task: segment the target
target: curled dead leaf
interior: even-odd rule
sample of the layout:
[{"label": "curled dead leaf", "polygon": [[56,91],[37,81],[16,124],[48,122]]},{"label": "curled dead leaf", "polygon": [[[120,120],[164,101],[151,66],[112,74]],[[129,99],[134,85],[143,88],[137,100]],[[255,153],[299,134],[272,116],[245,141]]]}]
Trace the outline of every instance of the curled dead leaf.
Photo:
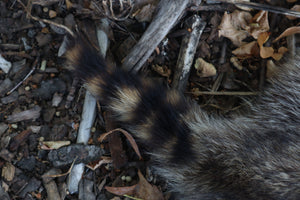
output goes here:
[{"label": "curled dead leaf", "polygon": [[295,27],[291,27],[285,30],[281,35],[277,37],[274,41],[275,42],[284,37],[285,37],[298,33],[300,33],[300,26],[293,26]]},{"label": "curled dead leaf", "polygon": [[261,11],[257,13],[252,19],[250,34],[256,39],[258,38],[259,34],[265,32],[269,31],[270,26],[269,28],[268,16],[268,12],[266,11]]},{"label": "curled dead leaf", "polygon": [[60,147],[69,145],[72,143],[69,141],[43,141],[41,142],[40,143],[40,149],[47,150],[59,149]]},{"label": "curled dead leaf", "polygon": [[114,132],[119,131],[126,136],[126,137],[130,143],[134,150],[137,154],[138,155],[140,160],[142,159],[142,157],[139,150],[137,145],[133,137],[126,131],[120,128],[116,128],[118,129],[115,129],[101,135],[99,139],[98,137],[98,141],[101,142],[109,135]]},{"label": "curled dead leaf", "polygon": [[162,192],[155,186],[148,183],[146,179],[144,177],[140,171],[138,171],[139,183],[138,182],[136,189],[135,187],[135,192],[137,197],[146,200],[164,200]]},{"label": "curled dead leaf", "polygon": [[259,49],[256,41],[252,41],[252,42],[245,44],[231,52],[235,55],[240,58],[243,58],[251,56],[257,56],[259,51]]},{"label": "curled dead leaf", "polygon": [[126,194],[131,195],[133,194],[135,189],[137,185],[132,185],[134,186],[124,187],[113,187],[105,186],[105,189],[109,192],[116,195],[122,196]]},{"label": "curled dead leaf", "polygon": [[197,58],[194,66],[197,71],[197,75],[201,77],[208,77],[216,75],[216,70],[215,66],[210,63],[207,62],[201,58]]},{"label": "curled dead leaf", "polygon": [[244,11],[237,11],[237,10],[230,14],[226,12],[225,12],[220,25],[219,28],[219,36],[223,36],[228,38],[232,41],[234,45],[239,46],[240,46],[245,43],[241,41],[250,35],[247,31],[251,28],[248,25],[252,17],[253,16],[249,13]]},{"label": "curled dead leaf", "polygon": [[261,46],[260,49],[260,54],[261,58],[267,58],[272,57],[274,53],[274,49],[271,47],[265,47]]},{"label": "curled dead leaf", "polygon": [[288,50],[286,47],[280,47],[278,50],[278,52],[273,54],[272,57],[274,59],[277,61],[279,61]]},{"label": "curled dead leaf", "polygon": [[269,39],[270,33],[271,32],[264,32],[260,33],[258,37],[257,42],[259,46],[263,46],[264,43]]}]

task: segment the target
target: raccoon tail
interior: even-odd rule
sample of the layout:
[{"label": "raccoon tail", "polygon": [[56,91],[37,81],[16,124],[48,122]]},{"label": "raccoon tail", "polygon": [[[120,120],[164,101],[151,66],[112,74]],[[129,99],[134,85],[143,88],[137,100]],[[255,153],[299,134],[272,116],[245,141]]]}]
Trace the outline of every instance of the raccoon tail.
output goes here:
[{"label": "raccoon tail", "polygon": [[190,144],[190,130],[182,117],[189,109],[189,104],[182,95],[177,92],[155,84],[146,78],[142,78],[137,75],[131,74],[121,69],[107,66],[103,57],[98,54],[84,39],[79,36],[69,41],[66,56],[68,68],[84,81],[88,90],[97,98],[104,107],[112,113],[113,121],[117,122],[120,126],[128,130],[141,142],[151,149],[151,153],[159,154],[167,160],[177,161],[190,159],[194,154]]}]

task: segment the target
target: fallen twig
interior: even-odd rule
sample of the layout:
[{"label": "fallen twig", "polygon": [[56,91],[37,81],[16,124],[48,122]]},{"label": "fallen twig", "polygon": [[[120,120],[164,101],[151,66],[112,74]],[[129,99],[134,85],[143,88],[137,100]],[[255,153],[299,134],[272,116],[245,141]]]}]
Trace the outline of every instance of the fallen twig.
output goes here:
[{"label": "fallen twig", "polygon": [[122,67],[127,70],[135,72],[139,71],[139,70],[149,57],[157,46],[163,39],[168,33],[171,28],[175,25],[177,21],[183,13],[189,2],[190,1],[184,0],[175,0],[177,1],[169,0],[161,0],[157,7],[159,9],[153,20],[139,41],[125,58]]},{"label": "fallen twig", "polygon": [[189,23],[186,28],[191,30],[190,34],[188,34],[183,38],[176,66],[174,73],[174,79],[173,77],[172,87],[182,92],[183,92],[187,84],[188,78],[190,73],[190,69],[192,65],[194,57],[199,41],[201,35],[206,25],[206,21],[205,23],[198,15],[194,15],[186,21]]},{"label": "fallen twig", "polygon": [[34,61],[32,69],[30,70],[28,74],[24,77],[24,79],[20,82],[13,88],[8,92],[7,91],[7,95],[8,95],[15,91],[28,77],[33,73],[36,68],[36,66],[38,62],[39,59],[38,58]]}]

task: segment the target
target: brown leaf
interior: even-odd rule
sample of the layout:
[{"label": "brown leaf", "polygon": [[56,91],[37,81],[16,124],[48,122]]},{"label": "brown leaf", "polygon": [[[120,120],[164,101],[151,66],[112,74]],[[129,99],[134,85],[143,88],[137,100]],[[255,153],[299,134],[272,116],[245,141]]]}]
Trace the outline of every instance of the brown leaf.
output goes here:
[{"label": "brown leaf", "polygon": [[215,66],[210,63],[206,62],[204,59],[200,58],[198,58],[198,60],[197,58],[194,66],[197,71],[197,75],[201,77],[208,77],[216,75],[216,70]]},{"label": "brown leaf", "polygon": [[235,55],[240,58],[242,58],[252,56],[257,56],[259,51],[258,46],[256,41],[252,41],[252,42],[246,44],[238,48],[231,52]]},{"label": "brown leaf", "polygon": [[69,141],[42,141],[40,144],[40,149],[46,150],[59,149],[60,147],[69,145],[72,143]]},{"label": "brown leaf", "polygon": [[288,49],[284,47],[280,47],[278,50],[278,52],[273,54],[272,57],[274,59],[278,61],[284,56],[282,55],[288,51]]},{"label": "brown leaf", "polygon": [[223,36],[228,38],[232,41],[234,45],[239,46],[240,46],[245,43],[241,41],[250,35],[248,33],[246,30],[249,30],[250,28],[248,25],[252,17],[250,13],[243,11],[237,11],[237,10],[230,14],[226,12],[225,12],[220,25],[219,28],[219,36]]},{"label": "brown leaf", "polygon": [[256,39],[258,38],[259,34],[265,32],[269,31],[270,26],[269,28],[268,17],[268,12],[266,11],[260,11],[253,17],[251,25],[251,29],[250,34]]},{"label": "brown leaf", "polygon": [[267,58],[271,57],[274,53],[274,49],[271,47],[265,47],[261,46],[260,49],[260,54],[261,58]]},{"label": "brown leaf", "polygon": [[291,27],[287,29],[278,37],[273,41],[275,42],[284,37],[285,37],[298,33],[300,33],[300,26],[295,26]]},{"label": "brown leaf", "polygon": [[116,195],[122,196],[126,194],[128,195],[132,195],[134,193],[135,189],[138,186],[136,185],[132,185],[134,186],[124,187],[113,187],[105,186],[105,188],[107,191]]},{"label": "brown leaf", "polygon": [[139,157],[139,159],[142,159],[142,157],[139,150],[137,145],[133,137],[126,131],[122,129],[118,128],[116,129],[115,129],[101,135],[99,139],[98,137],[98,141],[102,142],[107,136],[116,131],[119,131],[124,134],[132,146],[135,151]]},{"label": "brown leaf", "polygon": [[135,190],[136,197],[146,200],[162,200],[164,199],[161,191],[155,186],[154,186],[147,182],[147,181],[144,177],[140,171],[138,171],[139,181],[139,182],[136,187]]},{"label": "brown leaf", "polygon": [[268,32],[263,32],[259,34],[257,41],[259,46],[263,46],[264,43],[269,39],[270,33]]}]

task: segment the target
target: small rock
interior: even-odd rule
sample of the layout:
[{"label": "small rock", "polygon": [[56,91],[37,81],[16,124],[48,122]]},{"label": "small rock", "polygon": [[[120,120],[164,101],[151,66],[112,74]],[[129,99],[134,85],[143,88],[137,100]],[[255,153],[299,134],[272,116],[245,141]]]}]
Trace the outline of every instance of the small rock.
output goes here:
[{"label": "small rock", "polygon": [[4,123],[0,123],[0,138],[2,134],[8,129],[8,125]]},{"label": "small rock", "polygon": [[56,92],[53,96],[52,102],[52,106],[54,107],[58,107],[62,100],[63,99],[61,94],[57,93]]},{"label": "small rock", "polygon": [[50,34],[46,34],[40,33],[36,36],[36,39],[38,43],[39,47],[42,47],[50,43],[52,39],[52,38]]},{"label": "small rock", "polygon": [[28,37],[32,38],[36,35],[36,31],[33,29],[29,29],[27,33]]},{"label": "small rock", "polygon": [[13,123],[26,120],[34,120],[38,118],[39,118],[41,109],[42,108],[38,106],[34,106],[34,108],[20,112],[16,113],[13,114],[8,116],[7,119],[7,120],[9,123]]},{"label": "small rock", "polygon": [[18,168],[28,171],[33,171],[35,167],[36,161],[35,157],[33,156],[31,156],[27,158],[22,158],[17,164]]},{"label": "small rock", "polygon": [[46,81],[42,81],[41,86],[41,87],[33,91],[33,96],[40,99],[44,99],[46,100],[51,99],[52,95],[56,92],[58,92],[62,94],[64,93],[66,89],[66,85],[65,82],[60,79],[56,78],[54,79],[48,80]]},{"label": "small rock", "polygon": [[13,85],[12,81],[8,78],[6,78],[2,83],[1,81],[0,88],[0,96],[3,97],[11,88],[12,90]]},{"label": "small rock", "polygon": [[13,102],[17,100],[18,100],[18,95],[19,97],[18,92],[15,91],[8,96],[1,98],[1,102],[4,104],[8,104]]},{"label": "small rock", "polygon": [[25,89],[25,91],[29,91],[31,89],[30,86],[26,86]]},{"label": "small rock", "polygon": [[40,69],[41,71],[45,71],[47,62],[47,60],[42,60]]},{"label": "small rock", "polygon": [[43,113],[43,118],[45,122],[50,122],[52,120],[56,110],[54,109],[56,108],[49,108],[51,109],[46,109]]},{"label": "small rock", "polygon": [[16,124],[11,124],[11,126],[13,129],[17,129],[18,127],[18,125]]},{"label": "small rock", "polygon": [[8,73],[12,65],[11,62],[8,61],[4,59],[1,55],[0,53],[0,68],[6,73]]},{"label": "small rock", "polygon": [[31,193],[37,190],[38,190],[38,189],[41,185],[41,181],[40,181],[33,177],[34,178],[31,178],[27,185],[22,190],[19,195],[20,197],[24,198],[27,193]]},{"label": "small rock", "polygon": [[10,77],[12,77],[17,73],[24,67],[26,63],[26,59],[25,59],[15,62],[12,63],[12,68],[9,74]]},{"label": "small rock", "polygon": [[43,12],[48,12],[50,10],[46,7],[43,7]]},{"label": "small rock", "polygon": [[8,194],[9,193],[6,193],[2,187],[1,185],[0,187],[0,199],[3,200],[10,200],[10,198]]},{"label": "small rock", "polygon": [[27,41],[25,37],[22,37],[21,39],[23,43],[25,50],[26,51],[32,49],[32,47],[27,44]]},{"label": "small rock", "polygon": [[54,18],[58,15],[57,14],[55,11],[51,10],[49,12],[49,16],[50,18]]},{"label": "small rock", "polygon": [[96,196],[93,191],[94,191],[94,182],[91,180],[89,180],[85,178],[80,181],[79,187],[79,191],[78,198],[80,199],[91,200],[95,200],[96,198]]},{"label": "small rock", "polygon": [[36,84],[41,82],[43,78],[43,74],[39,73],[35,73],[31,78],[31,80],[33,83],[37,83]]}]

